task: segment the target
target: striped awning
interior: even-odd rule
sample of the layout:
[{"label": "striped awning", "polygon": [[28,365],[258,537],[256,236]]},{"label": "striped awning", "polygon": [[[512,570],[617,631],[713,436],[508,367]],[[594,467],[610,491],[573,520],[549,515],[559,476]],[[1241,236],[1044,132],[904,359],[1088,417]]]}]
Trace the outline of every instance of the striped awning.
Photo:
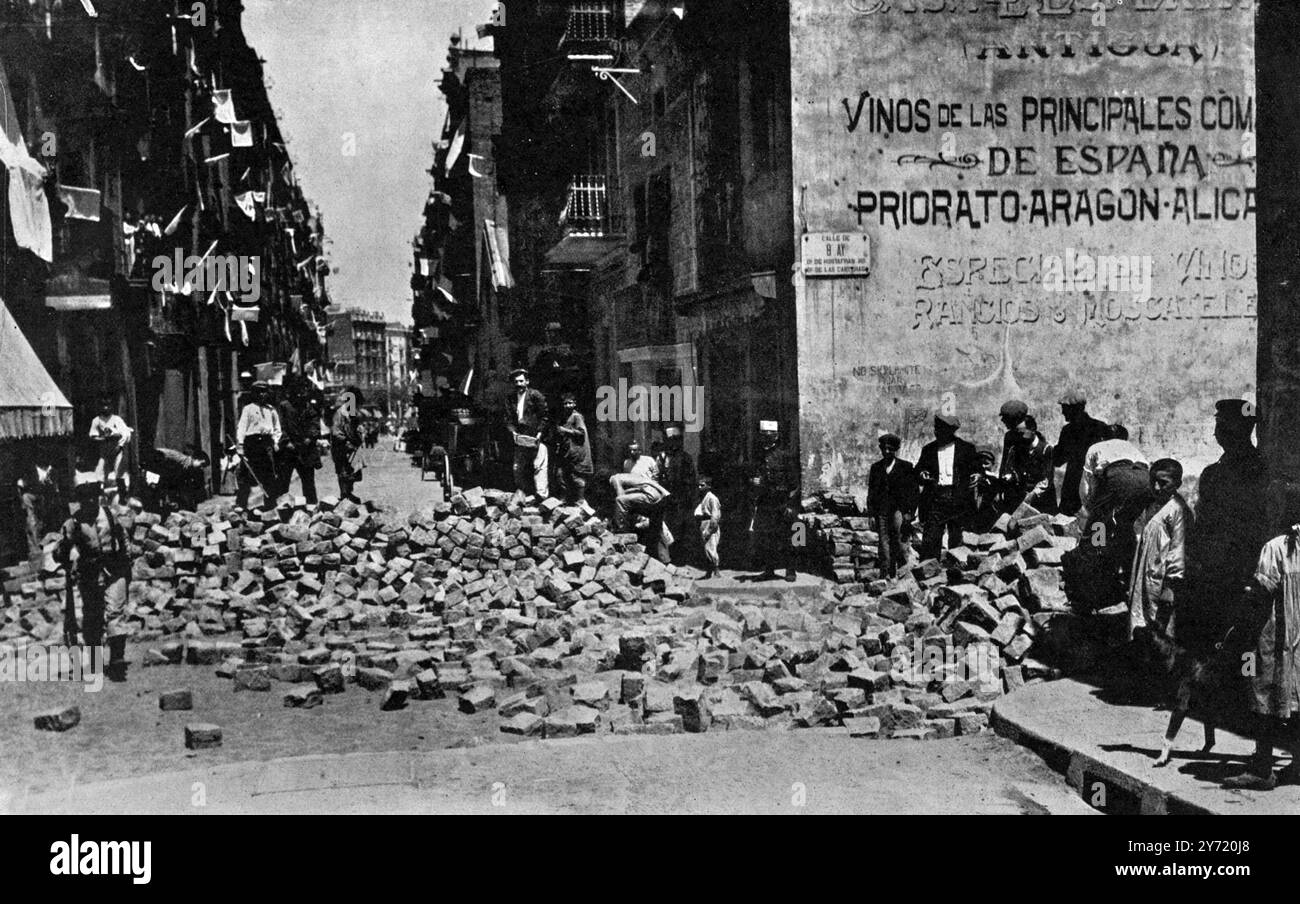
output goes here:
[{"label": "striped awning", "polygon": [[0,299],[0,440],[65,436],[73,433],[73,414],[71,405],[45,368],[5,304]]}]

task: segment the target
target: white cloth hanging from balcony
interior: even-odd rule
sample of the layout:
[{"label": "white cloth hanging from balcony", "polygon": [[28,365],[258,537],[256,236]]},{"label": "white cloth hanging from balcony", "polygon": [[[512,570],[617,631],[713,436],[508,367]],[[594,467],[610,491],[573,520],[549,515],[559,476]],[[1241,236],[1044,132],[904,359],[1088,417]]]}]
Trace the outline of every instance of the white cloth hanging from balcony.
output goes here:
[{"label": "white cloth hanging from balcony", "polygon": [[31,157],[22,134],[8,81],[2,64],[0,64],[0,129],[0,160],[9,172],[9,211],[16,242],[20,247],[26,248],[48,263],[53,261],[52,230],[48,201],[44,188],[46,169],[40,162]]}]

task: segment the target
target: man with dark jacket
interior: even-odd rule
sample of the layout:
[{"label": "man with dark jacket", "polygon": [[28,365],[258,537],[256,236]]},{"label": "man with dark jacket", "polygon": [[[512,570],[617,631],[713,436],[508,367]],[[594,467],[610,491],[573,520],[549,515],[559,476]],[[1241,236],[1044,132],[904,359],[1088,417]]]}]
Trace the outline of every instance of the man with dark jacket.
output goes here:
[{"label": "man with dark jacket", "polygon": [[896,434],[886,433],[878,439],[882,458],[871,466],[868,477],[867,514],[872,518],[879,537],[879,565],[883,576],[893,577],[899,567],[906,563],[906,554],[903,543],[904,531],[914,517],[917,500],[917,487],[915,473],[912,463],[896,457],[902,441]]},{"label": "man with dark jacket", "polygon": [[549,457],[544,435],[547,424],[548,411],[546,399],[538,390],[530,388],[528,370],[520,368],[512,372],[516,390],[507,401],[506,421],[513,445],[513,471],[517,489],[526,494],[535,493],[539,500],[549,497]]},{"label": "man with dark jacket", "polygon": [[785,569],[784,581],[796,582],[792,526],[797,516],[800,490],[796,460],[780,445],[779,423],[762,419],[759,424],[756,462],[751,472],[750,483],[752,512],[749,527],[751,542],[752,558],[761,571],[754,580],[775,580],[778,566]]},{"label": "man with dark jacket", "polygon": [[1078,491],[1088,450],[1094,445],[1109,438],[1109,426],[1086,413],[1086,396],[1078,390],[1070,390],[1061,397],[1060,406],[1065,422],[1053,452],[1052,462],[1054,467],[1066,467],[1059,500],[1059,510],[1061,514],[1075,515],[1083,505]]},{"label": "man with dark jacket", "polygon": [[279,408],[283,437],[280,455],[282,463],[278,468],[280,482],[277,494],[285,494],[288,490],[291,477],[294,472],[298,474],[302,488],[302,494],[310,506],[317,503],[317,492],[315,484],[315,472],[321,461],[320,451],[317,444],[319,437],[319,417],[313,400],[307,391],[307,385],[298,384],[286,387],[288,391]]},{"label": "man with dark jacket", "polygon": [[341,497],[355,501],[354,490],[355,484],[359,478],[361,469],[356,466],[356,454],[361,446],[361,439],[355,418],[355,412],[360,403],[359,393],[350,388],[338,393],[330,427],[331,456],[335,467]]},{"label": "man with dark jacket", "polygon": [[957,417],[941,413],[934,417],[935,440],[922,447],[917,466],[917,481],[921,488],[920,507],[923,529],[920,553],[922,560],[939,556],[944,534],[948,533],[948,547],[959,545],[964,520],[973,507],[973,486],[980,476],[981,468],[976,446],[956,436],[960,423]]}]

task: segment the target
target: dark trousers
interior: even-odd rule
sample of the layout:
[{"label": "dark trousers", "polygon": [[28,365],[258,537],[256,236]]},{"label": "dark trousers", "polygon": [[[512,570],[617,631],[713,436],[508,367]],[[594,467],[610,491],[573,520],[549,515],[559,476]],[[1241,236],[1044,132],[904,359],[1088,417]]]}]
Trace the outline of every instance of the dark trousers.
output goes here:
[{"label": "dark trousers", "polygon": [[352,497],[355,485],[355,477],[351,460],[354,450],[349,446],[335,443],[331,447],[331,454],[338,480],[340,496],[345,497]]},{"label": "dark trousers", "polygon": [[934,487],[925,505],[921,546],[919,551],[921,559],[937,558],[942,548],[945,532],[947,535],[947,547],[952,548],[960,545],[964,518],[969,508],[965,496],[956,487]]},{"label": "dark trousers", "polygon": [[555,475],[557,493],[569,504],[578,504],[585,501],[587,483],[592,475],[590,472],[575,472],[568,464],[560,463],[557,467]]},{"label": "dark trousers", "polygon": [[765,573],[782,570],[792,574],[795,569],[795,554],[791,524],[779,511],[761,505],[755,512],[750,537],[751,565]]},{"label": "dark trousers", "polygon": [[1089,522],[1081,542],[1095,543],[1105,549],[1110,568],[1119,571],[1125,584],[1128,584],[1136,542],[1133,526],[1150,498],[1149,469],[1147,465],[1128,462],[1116,462],[1107,467],[1102,473],[1088,503]]},{"label": "dark trousers", "polygon": [[300,481],[303,495],[309,504],[315,504],[318,498],[315,483],[315,474],[318,455],[314,449],[303,450],[298,446],[286,453],[279,468],[280,483],[277,496],[288,492],[293,474],[296,473]]},{"label": "dark trousers", "polygon": [[273,504],[279,488],[279,478],[276,466],[273,443],[269,435],[247,436],[244,443],[244,464],[241,470],[236,498],[236,506],[247,508],[252,486],[256,484],[260,485],[265,495],[263,507]]},{"label": "dark trousers", "polygon": [[903,542],[903,524],[904,520],[902,512],[896,510],[875,516],[874,520],[878,538],[878,565],[883,576],[892,577],[896,574],[898,568],[906,564],[906,553]]}]

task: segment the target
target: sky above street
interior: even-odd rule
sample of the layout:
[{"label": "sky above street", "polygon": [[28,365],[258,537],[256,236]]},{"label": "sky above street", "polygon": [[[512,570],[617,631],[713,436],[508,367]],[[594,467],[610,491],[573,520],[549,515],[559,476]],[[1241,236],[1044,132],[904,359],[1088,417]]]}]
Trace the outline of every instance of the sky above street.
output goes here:
[{"label": "sky above street", "polygon": [[440,136],[446,112],[438,88],[450,36],[461,28],[465,47],[491,47],[490,39],[478,39],[474,26],[487,22],[496,3],[486,0],[245,0],[244,28],[249,42],[264,60],[269,92],[305,195],[322,213],[332,265],[338,268],[328,285],[334,303],[383,312],[391,321],[410,322],[412,240],[421,223],[424,203],[430,187],[434,143]]}]

